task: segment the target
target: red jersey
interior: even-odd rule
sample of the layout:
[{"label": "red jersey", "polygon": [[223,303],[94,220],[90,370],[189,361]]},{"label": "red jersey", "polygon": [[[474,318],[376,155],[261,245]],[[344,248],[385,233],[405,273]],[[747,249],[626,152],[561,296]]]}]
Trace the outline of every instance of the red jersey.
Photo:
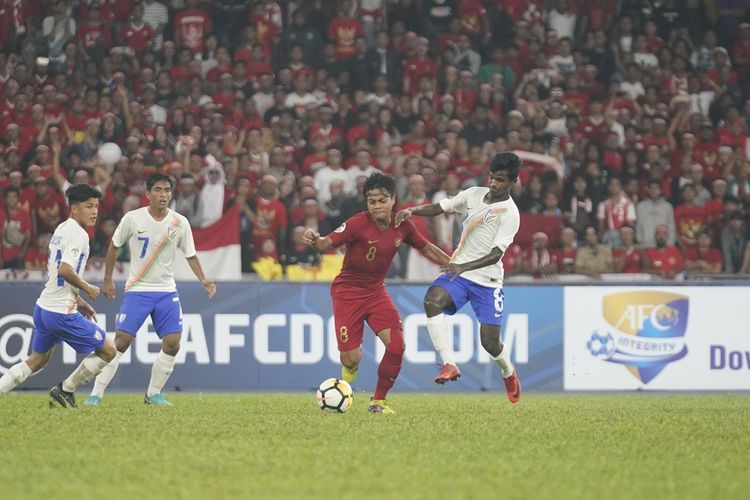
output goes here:
[{"label": "red jersey", "polygon": [[186,10],[177,15],[174,25],[175,33],[181,47],[185,47],[189,49],[194,53],[198,53],[203,50],[204,38],[205,34],[211,31],[211,22],[209,17],[199,8],[194,10]]},{"label": "red jersey", "polygon": [[46,267],[48,259],[48,248],[41,250],[34,246],[30,246],[27,250],[24,260],[26,269],[35,269],[42,270]]},{"label": "red jersey", "polygon": [[[18,209],[15,214],[0,213],[0,229],[10,232],[17,233],[24,233],[30,236],[32,226],[29,212],[24,210]],[[21,252],[21,247],[12,245],[11,242],[3,238],[0,243],[3,262],[7,262],[19,256]]]},{"label": "red jersey", "polygon": [[437,75],[437,65],[433,60],[426,58],[421,60],[415,57],[407,60],[404,65],[404,76],[409,78],[409,91],[412,96],[416,95],[419,90],[419,81],[422,76],[428,76],[434,79]]},{"label": "red jersey", "polygon": [[640,249],[633,247],[627,249],[623,248],[613,248],[613,257],[624,259],[624,268],[619,272],[626,273],[641,273],[641,267],[642,255]]},{"label": "red jersey", "polygon": [[684,243],[695,245],[698,235],[705,226],[707,217],[704,207],[696,205],[684,205],[679,205],[674,209],[675,219],[675,224],[677,237],[681,239]]},{"label": "red jersey", "polygon": [[392,223],[385,231],[379,228],[369,213],[365,211],[351,217],[335,230],[328,235],[335,246],[346,245],[346,252],[341,273],[334,279],[333,286],[350,287],[369,289],[384,287],[384,279],[393,259],[397,252],[402,242],[418,249],[424,248],[429,242],[416,228],[409,219],[396,228]]},{"label": "red jersey", "polygon": [[137,55],[141,54],[149,45],[154,39],[156,35],[154,30],[149,25],[144,23],[140,28],[131,23],[122,29],[122,39],[135,53]]},{"label": "red jersey", "polygon": [[723,264],[723,257],[721,252],[718,248],[710,247],[702,252],[699,247],[688,247],[685,251],[685,261],[697,261],[702,260],[709,264]]},{"label": "red jersey", "polygon": [[97,45],[97,43],[102,42],[109,48],[112,44],[112,39],[111,32],[109,28],[100,23],[96,25],[92,24],[83,24],[78,29],[77,36],[79,40],[83,45],[85,49],[90,49]]},{"label": "red jersey", "polygon": [[679,249],[675,246],[667,246],[663,248],[652,247],[645,250],[647,257],[656,271],[663,275],[668,275],[673,273],[682,269],[682,258]]},{"label": "red jersey", "polygon": [[42,199],[35,196],[31,203],[32,209],[36,215],[37,223],[37,233],[41,233],[46,232],[53,233],[58,223],[62,221],[66,214],[67,205],[63,196],[52,188],[48,188],[48,194],[46,198]]},{"label": "red jersey", "polygon": [[329,23],[327,32],[328,38],[335,41],[336,45],[336,56],[338,60],[345,60],[351,58],[356,54],[355,43],[356,38],[364,36],[362,24],[358,19],[350,19],[339,17],[334,17]]},{"label": "red jersey", "polygon": [[267,200],[259,196],[256,199],[256,218],[253,224],[254,253],[256,258],[270,256],[278,259],[278,243],[277,239],[278,231],[288,225],[288,218],[285,205],[279,199]]},{"label": "red jersey", "polygon": [[483,26],[481,22],[482,17],[486,17],[487,11],[483,5],[479,0],[463,0],[459,2],[458,9],[458,14],[457,18],[461,20],[462,28],[463,32],[470,35],[480,35],[483,31]]}]

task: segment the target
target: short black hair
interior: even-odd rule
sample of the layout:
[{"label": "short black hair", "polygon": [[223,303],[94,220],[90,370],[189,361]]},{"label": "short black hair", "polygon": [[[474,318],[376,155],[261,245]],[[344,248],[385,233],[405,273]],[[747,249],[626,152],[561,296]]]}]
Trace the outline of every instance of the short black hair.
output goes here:
[{"label": "short black hair", "polygon": [[68,188],[65,193],[68,201],[68,205],[71,206],[75,204],[82,203],[92,198],[100,199],[102,197],[102,193],[94,187],[88,184],[77,184]]},{"label": "short black hair", "polygon": [[491,161],[490,166],[490,172],[494,172],[505,171],[510,179],[517,179],[519,174],[521,164],[521,160],[515,153],[509,152],[503,152],[495,155]]},{"label": "short black hair", "polygon": [[369,192],[376,189],[382,190],[390,196],[394,196],[396,193],[396,182],[394,177],[390,175],[378,172],[377,172],[370,175],[366,180],[363,189],[364,196],[366,197]]},{"label": "short black hair", "polygon": [[156,183],[162,181],[169,183],[171,189],[173,187],[171,178],[167,175],[157,172],[150,175],[146,180],[146,187],[147,191],[151,191],[151,190]]}]

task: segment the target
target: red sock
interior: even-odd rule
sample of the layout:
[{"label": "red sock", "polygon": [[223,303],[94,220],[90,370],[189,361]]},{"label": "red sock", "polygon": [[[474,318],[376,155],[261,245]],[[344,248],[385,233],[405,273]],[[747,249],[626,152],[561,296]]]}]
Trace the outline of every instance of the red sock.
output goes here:
[{"label": "red sock", "polygon": [[403,332],[399,329],[393,328],[391,331],[390,343],[386,346],[386,350],[378,368],[378,380],[373,399],[377,400],[381,400],[385,399],[388,392],[394,384],[401,368],[404,350]]},{"label": "red sock", "polygon": [[386,398],[388,392],[394,384],[402,366],[403,353],[394,353],[387,350],[384,355],[380,363],[378,370],[378,380],[374,395],[374,400],[382,400]]}]

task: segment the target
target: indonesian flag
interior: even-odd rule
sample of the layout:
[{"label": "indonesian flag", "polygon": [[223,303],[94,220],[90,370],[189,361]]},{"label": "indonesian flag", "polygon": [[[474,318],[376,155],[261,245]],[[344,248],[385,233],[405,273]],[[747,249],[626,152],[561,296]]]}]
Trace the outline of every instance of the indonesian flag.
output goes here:
[{"label": "indonesian flag", "polygon": [[[204,228],[192,228],[198,257],[205,275],[208,279],[216,281],[241,281],[241,258],[239,228],[239,209],[235,204],[223,215],[221,219],[212,225]],[[175,280],[180,281],[198,281],[185,258],[175,258]]]}]

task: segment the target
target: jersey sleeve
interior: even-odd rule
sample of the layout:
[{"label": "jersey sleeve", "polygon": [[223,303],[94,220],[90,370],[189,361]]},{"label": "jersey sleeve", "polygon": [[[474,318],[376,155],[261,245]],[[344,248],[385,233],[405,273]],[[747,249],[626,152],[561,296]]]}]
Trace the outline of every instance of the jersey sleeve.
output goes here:
[{"label": "jersey sleeve", "polygon": [[469,190],[465,190],[460,192],[455,196],[451,198],[445,198],[439,202],[440,206],[444,212],[448,213],[465,211],[467,208],[468,194]]},{"label": "jersey sleeve", "polygon": [[513,241],[514,238],[520,226],[520,213],[516,210],[514,210],[507,214],[503,219],[493,241],[493,247],[498,247],[504,253]]},{"label": "jersey sleeve", "polygon": [[349,242],[353,241],[357,238],[362,227],[360,216],[356,215],[349,218],[333,231],[326,236],[332,240],[334,246],[337,247]]},{"label": "jersey sleeve", "polygon": [[186,258],[191,258],[197,254],[195,246],[194,239],[190,225],[186,218],[181,219],[181,237],[179,242],[179,246],[183,251]]},{"label": "jersey sleeve", "polygon": [[404,240],[407,244],[416,249],[421,249],[425,247],[429,244],[429,240],[424,236],[410,220],[406,220],[402,225],[404,232]]},{"label": "jersey sleeve", "polygon": [[89,247],[88,234],[83,231],[76,231],[75,234],[67,237],[63,250],[62,249],[61,261],[70,265],[78,274],[81,270],[80,268],[85,256],[88,252]]},{"label": "jersey sleeve", "polygon": [[125,245],[130,238],[131,234],[131,221],[132,217],[127,212],[121,220],[116,229],[114,233],[112,238],[112,242],[115,247],[119,248]]}]

